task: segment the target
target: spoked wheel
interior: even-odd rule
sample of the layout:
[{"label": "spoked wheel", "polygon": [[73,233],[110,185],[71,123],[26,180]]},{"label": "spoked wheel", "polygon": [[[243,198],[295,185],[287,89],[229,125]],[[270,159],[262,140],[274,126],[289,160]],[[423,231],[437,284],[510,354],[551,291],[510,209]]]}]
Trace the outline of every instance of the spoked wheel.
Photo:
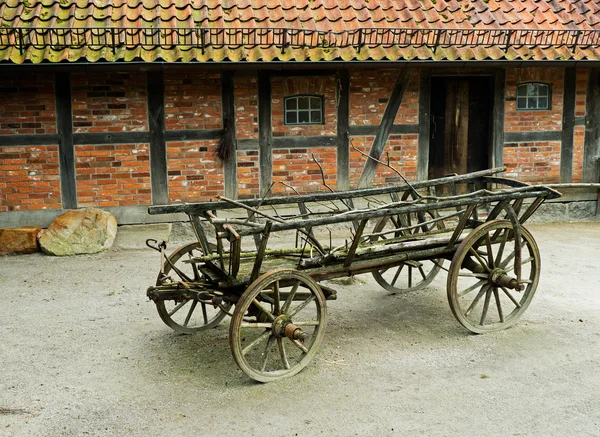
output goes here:
[{"label": "spoked wheel", "polygon": [[326,305],[325,298],[318,284],[310,277],[294,270],[282,269],[265,273],[249,286],[236,305],[230,325],[229,339],[233,357],[240,368],[250,377],[261,382],[268,382],[295,375],[308,364],[316,352],[323,338],[326,324]]},{"label": "spoked wheel", "polygon": [[[455,317],[463,326],[475,333],[493,332],[504,329],[514,324],[530,304],[538,284],[540,273],[540,256],[538,246],[529,231],[520,226],[521,240],[517,245],[513,223],[507,220],[493,220],[478,227],[467,236],[459,246],[452,260],[448,276],[447,290],[450,306]],[[520,280],[517,279],[520,269]]]},{"label": "spoked wheel", "polygon": [[[431,260],[408,260],[397,266],[373,272],[372,274],[377,283],[390,292],[399,293],[414,291],[424,288],[431,283],[440,270],[443,263],[443,259],[435,259]],[[403,237],[417,237],[421,234],[444,228],[443,222],[439,221],[432,223],[426,223],[434,219],[434,213],[427,211],[418,213],[414,212],[393,216],[382,217],[375,227],[372,233],[382,233],[389,229],[390,232],[383,235],[370,237],[372,242]],[[401,199],[405,201],[409,194],[407,191]],[[393,230],[401,228],[410,228],[406,230]]]},{"label": "spoked wheel", "polygon": [[[217,326],[226,315],[220,308],[215,308],[211,305],[194,299],[181,299],[179,300],[162,300],[156,301],[157,310],[163,322],[176,331],[189,334]],[[183,262],[203,255],[199,242],[192,242],[177,249],[169,257],[170,263],[165,260],[164,273],[173,281],[198,281],[202,280],[202,274],[194,263]],[[159,274],[157,285],[164,284],[163,277]],[[172,264],[184,276],[183,278],[173,269]],[[223,304],[224,308],[229,309],[230,304]]]}]

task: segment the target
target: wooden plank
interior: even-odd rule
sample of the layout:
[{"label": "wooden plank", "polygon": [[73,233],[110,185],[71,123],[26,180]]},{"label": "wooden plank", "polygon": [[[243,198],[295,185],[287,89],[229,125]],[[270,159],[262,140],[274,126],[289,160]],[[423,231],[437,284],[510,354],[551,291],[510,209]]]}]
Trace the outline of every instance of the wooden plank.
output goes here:
[{"label": "wooden plank", "polygon": [[504,128],[505,120],[505,69],[498,69],[494,76],[494,89],[492,115],[492,136],[491,140],[492,144],[491,163],[491,167],[499,167],[503,166],[503,159],[505,136]]},{"label": "wooden plank", "polygon": [[589,73],[586,98],[586,115],[585,134],[583,158],[583,174],[582,181],[591,183],[600,182],[600,170],[598,160],[600,157],[600,68],[590,68]]},{"label": "wooden plank", "polygon": [[338,147],[339,140],[337,136],[307,136],[303,137],[299,136],[287,136],[285,137],[275,137],[271,139],[272,149],[291,148],[303,148],[326,147]]},{"label": "wooden plank", "polygon": [[56,119],[58,138],[59,160],[59,167],[62,207],[65,209],[73,209],[78,207],[77,200],[76,175],[75,166],[75,154],[73,138],[72,111],[71,88],[70,73],[56,73],[55,78],[56,112]]},{"label": "wooden plank", "polygon": [[[380,129],[380,125],[354,125],[349,127],[350,136],[376,136]],[[420,124],[394,124],[391,128],[390,135],[399,134],[418,134],[420,131]]]},{"label": "wooden plank", "polygon": [[223,129],[191,129],[187,130],[183,130],[165,131],[165,141],[191,141],[212,140],[216,140],[221,138],[223,134]]},{"label": "wooden plank", "polygon": [[13,134],[9,135],[0,135],[0,148],[14,146],[27,146],[50,145],[57,145],[59,142],[59,135],[55,134]]},{"label": "wooden plank", "polygon": [[91,145],[114,144],[118,144],[149,143],[150,139],[150,132],[108,132],[104,133],[73,133],[73,143],[79,145]]},{"label": "wooden plank", "polygon": [[562,136],[560,131],[535,131],[531,132],[504,132],[504,143],[535,142],[557,141],[561,141]]},{"label": "wooden plank", "polygon": [[[369,156],[379,160],[384,149],[399,108],[401,104],[403,97],[413,73],[413,68],[404,68],[399,74],[380,123],[379,130],[375,137]],[[369,186],[372,181],[376,171],[378,163],[371,159],[367,159],[358,183],[358,188],[363,188]]]},{"label": "wooden plank", "polygon": [[430,125],[431,103],[431,69],[421,69],[420,74],[419,99],[418,149],[417,160],[417,181],[428,180],[429,157],[430,149]]},{"label": "wooden plank", "polygon": [[167,155],[166,153],[165,130],[166,126],[165,119],[164,92],[163,71],[147,72],[147,88],[150,154],[150,165],[152,196],[152,200],[153,204],[168,204],[168,199]]},{"label": "wooden plank", "polygon": [[563,110],[561,144],[561,152],[560,175],[559,180],[562,184],[572,182],[573,164],[574,131],[575,123],[575,110],[576,88],[576,68],[568,66],[565,70],[563,98]]},{"label": "wooden plank", "polygon": [[226,197],[237,198],[238,175],[237,170],[236,124],[234,87],[235,79],[234,72],[230,71],[224,71],[221,76],[222,92],[222,106],[223,126],[225,126],[227,120],[232,129],[233,147],[232,153],[223,161],[224,169],[224,192]]},{"label": "wooden plank", "polygon": [[263,71],[258,71],[258,113],[259,147],[259,171],[260,177],[259,184],[261,196],[265,196],[272,183],[272,122],[271,117],[272,113],[271,108],[271,76],[269,72]]},{"label": "wooden plank", "polygon": [[336,190],[345,190],[349,189],[349,173],[350,169],[349,164],[349,148],[350,128],[349,124],[350,102],[349,94],[350,80],[348,70],[344,69],[338,71],[339,91],[339,96],[337,114],[337,139]]}]

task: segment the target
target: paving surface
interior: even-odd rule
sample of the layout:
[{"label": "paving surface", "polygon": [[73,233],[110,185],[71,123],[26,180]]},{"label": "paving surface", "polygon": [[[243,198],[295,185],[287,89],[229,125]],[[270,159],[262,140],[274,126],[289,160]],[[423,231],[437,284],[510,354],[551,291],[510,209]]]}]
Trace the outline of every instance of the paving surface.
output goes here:
[{"label": "paving surface", "polygon": [[440,275],[427,290],[407,295],[391,295],[379,287],[370,276],[362,275],[350,286],[339,286],[338,300],[330,302],[326,338],[313,362],[296,377],[271,384],[253,383],[235,365],[228,348],[228,321],[208,332],[190,336],[177,335],[161,322],[152,303],[145,299],[145,288],[155,280],[159,257],[153,251],[114,249],[97,255],[55,258],[39,254],[0,258],[0,436],[326,436],[491,436],[600,436],[600,224],[531,225],[542,252],[542,277],[535,299],[517,326],[497,334],[471,335],[454,320],[445,297],[445,275]]}]

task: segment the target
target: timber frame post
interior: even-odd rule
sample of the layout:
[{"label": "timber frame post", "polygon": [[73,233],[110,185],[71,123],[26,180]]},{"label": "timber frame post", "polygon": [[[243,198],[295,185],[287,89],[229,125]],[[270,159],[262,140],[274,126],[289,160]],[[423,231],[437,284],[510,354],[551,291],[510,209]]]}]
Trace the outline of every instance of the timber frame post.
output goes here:
[{"label": "timber frame post", "polygon": [[423,181],[428,179],[430,146],[431,98],[431,70],[428,68],[422,68],[420,72],[419,99],[418,138],[417,167],[417,181]]},{"label": "timber frame post", "polygon": [[569,67],[565,69],[564,81],[563,100],[562,129],[561,134],[560,174],[559,179],[560,183],[572,183],[573,165],[574,138],[575,120],[576,81],[576,68]]},{"label": "timber frame post", "polygon": [[153,204],[167,204],[169,200],[168,191],[167,156],[165,133],[166,129],[164,97],[164,78],[163,71],[147,71],[147,98],[149,130],[150,166],[152,201]]},{"label": "timber frame post", "polygon": [[491,150],[490,156],[491,162],[490,168],[502,167],[504,163],[504,145],[505,137],[504,133],[505,123],[505,109],[506,73],[504,69],[498,69],[493,76],[494,86],[492,116],[492,127]]},{"label": "timber frame post", "polygon": [[600,68],[591,68],[589,72],[586,100],[585,135],[583,157],[583,169],[582,182],[588,182],[593,183],[600,182]]},{"label": "timber frame post", "polygon": [[339,191],[349,189],[349,108],[350,104],[349,99],[349,90],[350,82],[348,69],[338,70],[339,90],[339,95],[337,113],[337,166],[336,189]]},{"label": "timber frame post", "polygon": [[[384,150],[388,139],[393,127],[395,119],[403,99],[403,97],[408,86],[414,70],[413,68],[405,68],[400,71],[384,113],[373,142],[369,156],[376,159],[379,159]],[[369,186],[374,178],[378,163],[372,159],[367,159],[358,183],[358,188],[363,188]]]},{"label": "timber frame post", "polygon": [[227,159],[223,161],[224,171],[224,192],[226,197],[237,199],[237,187],[238,183],[237,164],[237,144],[236,125],[235,102],[234,88],[235,86],[235,73],[232,71],[224,71],[221,76],[222,96],[222,106],[223,128],[227,125],[225,120],[229,120],[232,131],[233,145],[233,149]]},{"label": "timber frame post", "polygon": [[270,188],[272,183],[272,138],[271,77],[271,73],[266,71],[258,71],[258,123],[259,145],[259,182],[260,196],[265,196]]},{"label": "timber frame post", "polygon": [[55,78],[56,112],[56,119],[58,138],[59,162],[60,186],[62,207],[66,209],[74,209],[78,208],[77,199],[75,157],[75,153],[73,135],[73,123],[70,73],[56,73]]}]

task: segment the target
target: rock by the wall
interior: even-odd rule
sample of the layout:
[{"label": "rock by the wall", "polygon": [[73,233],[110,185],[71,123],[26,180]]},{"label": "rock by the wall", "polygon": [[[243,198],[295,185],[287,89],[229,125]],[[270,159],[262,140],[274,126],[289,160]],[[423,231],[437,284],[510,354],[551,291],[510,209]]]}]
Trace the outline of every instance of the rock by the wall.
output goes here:
[{"label": "rock by the wall", "polygon": [[42,251],[50,255],[63,256],[68,255],[97,253],[112,246],[117,232],[117,223],[115,218],[112,214],[96,208],[89,207],[81,210],[71,210],[57,217],[39,239],[39,243]]},{"label": "rock by the wall", "polygon": [[37,241],[38,235],[41,231],[41,228],[37,227],[24,227],[20,228],[0,229],[0,255],[13,254],[26,254],[38,252],[39,249]]}]

